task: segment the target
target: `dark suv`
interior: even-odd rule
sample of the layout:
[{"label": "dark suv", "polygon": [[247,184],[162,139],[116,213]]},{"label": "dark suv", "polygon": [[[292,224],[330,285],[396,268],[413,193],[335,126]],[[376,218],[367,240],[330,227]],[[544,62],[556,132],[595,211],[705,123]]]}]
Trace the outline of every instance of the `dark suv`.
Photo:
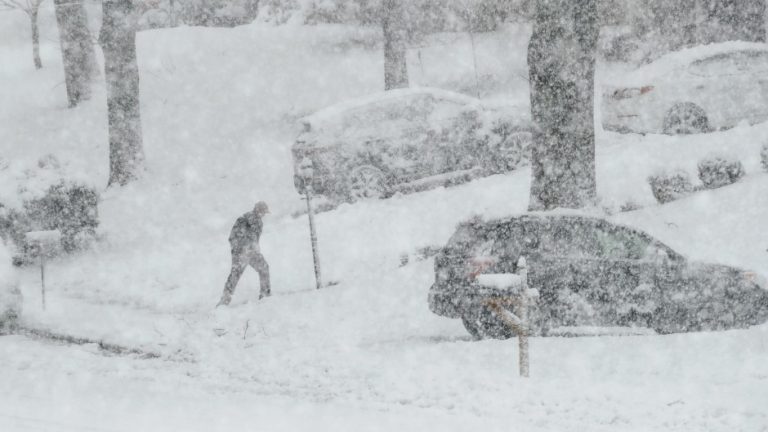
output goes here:
[{"label": "dark suv", "polygon": [[520,255],[527,259],[529,287],[538,289],[540,296],[531,315],[532,334],[545,335],[555,328],[579,326],[608,327],[621,326],[648,327],[662,333],[739,328],[768,321],[768,293],[764,278],[754,273],[721,265],[690,262],[667,246],[642,232],[595,218],[572,215],[550,215],[530,214],[491,221],[474,220],[461,224],[435,261],[435,282],[429,293],[429,307],[435,314],[452,318],[461,318],[468,331],[477,338],[506,338],[512,335],[484,305],[477,293],[483,292],[475,279],[480,273],[514,273]]}]

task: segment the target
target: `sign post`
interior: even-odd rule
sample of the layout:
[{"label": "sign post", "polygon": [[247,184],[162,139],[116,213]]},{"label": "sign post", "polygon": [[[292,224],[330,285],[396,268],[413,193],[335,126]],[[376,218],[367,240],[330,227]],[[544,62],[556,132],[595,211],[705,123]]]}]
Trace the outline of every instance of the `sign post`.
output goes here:
[{"label": "sign post", "polygon": [[312,197],[312,188],[314,169],[312,161],[305,157],[301,162],[300,167],[300,173],[304,186],[304,192],[307,205],[307,212],[308,216],[311,242],[316,282],[316,288],[320,289],[322,285],[321,271],[314,219],[314,213],[311,201]]},{"label": "sign post", "polygon": [[50,230],[48,231],[32,231],[26,233],[26,242],[30,249],[33,255],[38,255],[40,262],[41,288],[42,310],[46,309],[45,267],[45,256],[51,254],[60,246],[61,234],[58,230]]}]

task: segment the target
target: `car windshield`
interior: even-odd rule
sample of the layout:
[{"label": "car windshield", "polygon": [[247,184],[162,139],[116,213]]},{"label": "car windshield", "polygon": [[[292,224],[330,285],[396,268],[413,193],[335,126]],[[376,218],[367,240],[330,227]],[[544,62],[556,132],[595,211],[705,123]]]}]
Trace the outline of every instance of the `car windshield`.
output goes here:
[{"label": "car windshield", "polygon": [[447,244],[448,248],[454,253],[459,253],[468,254],[474,251],[475,247],[487,241],[487,231],[480,223],[466,223],[459,226],[459,227],[449,240]]}]

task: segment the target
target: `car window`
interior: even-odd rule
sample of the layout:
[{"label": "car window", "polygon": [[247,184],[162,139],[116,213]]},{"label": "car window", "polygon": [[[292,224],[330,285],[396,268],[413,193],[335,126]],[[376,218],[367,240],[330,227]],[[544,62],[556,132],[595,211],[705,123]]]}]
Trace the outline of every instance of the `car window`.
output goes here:
[{"label": "car window", "polygon": [[548,229],[542,230],[540,238],[541,240],[541,252],[546,255],[556,257],[579,258],[599,258],[596,228],[593,221],[576,218],[564,218],[553,220]]},{"label": "car window", "polygon": [[435,107],[435,100],[430,94],[410,94],[405,96],[376,101],[355,109],[345,115],[341,123],[341,128],[345,134],[358,135],[365,131],[375,136],[391,137],[406,134],[418,135],[420,132],[425,134]]},{"label": "car window", "polygon": [[487,231],[481,224],[475,223],[466,223],[461,225],[460,225],[456,232],[451,236],[447,244],[448,247],[455,252],[459,252],[468,255],[476,251],[483,243],[487,242]]},{"label": "car window", "polygon": [[720,54],[704,59],[693,62],[690,66],[689,70],[692,74],[705,77],[726,76],[730,76],[744,74],[749,74],[764,73],[768,72],[768,53],[760,51],[739,51],[728,53]]},{"label": "car window", "polygon": [[649,259],[649,256],[652,252],[652,240],[646,236],[634,231],[620,227],[610,226],[597,231],[597,238],[599,246],[599,255],[604,258],[620,260],[636,260]]}]

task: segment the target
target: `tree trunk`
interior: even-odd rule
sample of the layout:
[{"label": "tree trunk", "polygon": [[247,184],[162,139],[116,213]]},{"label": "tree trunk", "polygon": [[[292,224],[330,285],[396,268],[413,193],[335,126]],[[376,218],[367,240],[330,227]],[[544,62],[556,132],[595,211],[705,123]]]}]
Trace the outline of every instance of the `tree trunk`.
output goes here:
[{"label": "tree trunk", "polygon": [[144,161],[141,125],[139,90],[139,75],[136,52],[136,27],[138,15],[132,0],[108,0],[103,2],[103,20],[99,39],[104,55],[107,92],[110,157],[110,168],[109,185],[125,185],[138,177]]},{"label": "tree trunk", "polygon": [[39,34],[38,17],[38,13],[39,9],[36,7],[33,8],[30,14],[31,25],[32,35],[33,55],[33,59],[34,63],[36,69],[42,69],[42,64],[39,48]]},{"label": "tree trunk", "polygon": [[406,45],[407,35],[405,21],[404,8],[401,0],[384,0],[382,3],[382,26],[384,38],[384,70],[385,90],[389,90],[399,88],[404,88],[409,86],[406,56]]},{"label": "tree trunk", "polygon": [[533,32],[528,49],[528,58],[532,117],[537,126],[532,149],[532,177],[529,210],[548,210],[556,208],[579,208],[592,205],[596,199],[594,116],[594,80],[596,49],[599,32],[596,0],[539,0],[537,4]]},{"label": "tree trunk", "polygon": [[59,31],[67,94],[70,107],[76,106],[79,102],[89,99],[91,94],[91,80],[95,70],[95,54],[88,27],[88,22],[83,0],[54,0],[57,22]]}]

